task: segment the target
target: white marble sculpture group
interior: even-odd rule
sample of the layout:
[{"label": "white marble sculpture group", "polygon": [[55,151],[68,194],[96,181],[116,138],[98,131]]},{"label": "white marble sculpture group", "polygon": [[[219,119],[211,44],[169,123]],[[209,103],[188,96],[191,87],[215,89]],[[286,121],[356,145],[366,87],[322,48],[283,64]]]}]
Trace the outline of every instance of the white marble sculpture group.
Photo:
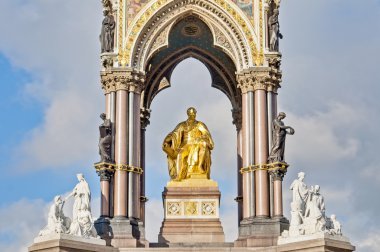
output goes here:
[{"label": "white marble sculpture group", "polygon": [[[53,205],[50,208],[48,215],[48,224],[44,229],[40,231],[39,236],[43,236],[53,234],[68,234],[82,237],[87,238],[92,237],[96,237],[96,232],[94,228],[91,212],[90,202],[91,198],[91,193],[88,184],[84,178],[83,174],[77,174],[78,183],[70,194],[63,200],[62,200],[61,196],[55,196]],[[72,220],[64,215],[63,210],[63,206],[66,200],[67,200],[71,197],[74,197],[73,212],[73,216]]]},{"label": "white marble sculpture group", "polygon": [[319,233],[327,233],[331,235],[342,235],[341,225],[337,220],[335,215],[331,215],[329,219],[325,214],[325,205],[323,196],[320,193],[320,185],[311,186],[309,189],[304,182],[305,174],[303,171],[298,174],[298,179],[294,180],[290,188],[293,192],[293,199],[291,203],[291,218],[289,230],[284,232],[282,236],[297,237],[295,236],[309,235]]}]

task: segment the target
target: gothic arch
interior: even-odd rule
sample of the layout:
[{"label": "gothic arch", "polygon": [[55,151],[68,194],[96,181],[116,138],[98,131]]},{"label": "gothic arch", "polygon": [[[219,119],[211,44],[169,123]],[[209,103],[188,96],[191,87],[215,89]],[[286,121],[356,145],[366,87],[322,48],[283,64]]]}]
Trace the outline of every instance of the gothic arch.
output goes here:
[{"label": "gothic arch", "polygon": [[[173,25],[168,35],[167,43],[170,44],[170,47],[163,47],[152,55],[147,63],[145,75],[146,77],[144,91],[142,95],[142,107],[149,109],[152,101],[157,94],[162,90],[170,86],[170,78],[173,70],[178,63],[187,58],[192,57],[197,59],[203,63],[208,69],[212,78],[212,87],[216,88],[223,92],[229,99],[233,109],[239,110],[241,103],[241,94],[237,87],[235,72],[236,72],[235,64],[226,52],[219,47],[214,47],[214,38],[212,32],[204,22],[194,15],[184,17]],[[193,35],[184,34],[186,31]]]},{"label": "gothic arch", "polygon": [[[145,6],[131,23],[127,33],[126,48],[126,60],[129,60],[128,65],[132,67],[138,71],[145,72],[150,57],[158,50],[162,47],[167,46],[168,36],[170,28],[177,22],[185,16],[192,14],[196,15],[204,22],[208,25],[213,34],[214,40],[214,45],[220,48],[228,54],[235,64],[237,72],[254,65],[257,57],[260,44],[259,39],[249,20],[237,6],[224,0],[220,0],[213,2],[202,0],[182,0],[163,3],[165,0],[157,0],[149,3]],[[154,43],[158,40],[163,42],[159,45]],[[159,2],[161,4],[158,8]]]}]

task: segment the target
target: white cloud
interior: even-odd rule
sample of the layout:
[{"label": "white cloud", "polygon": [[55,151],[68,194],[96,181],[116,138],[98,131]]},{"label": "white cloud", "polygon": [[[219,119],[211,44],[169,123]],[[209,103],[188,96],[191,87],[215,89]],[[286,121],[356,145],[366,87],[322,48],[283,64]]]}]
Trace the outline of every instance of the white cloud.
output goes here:
[{"label": "white cloud", "polygon": [[32,200],[23,199],[5,206],[3,205],[0,209],[0,221],[2,224],[0,230],[0,251],[12,251],[17,252],[26,251],[28,246],[29,246],[33,243],[33,239],[43,227],[46,223],[45,215],[47,214],[49,204],[41,200]]},{"label": "white cloud", "polygon": [[360,111],[348,105],[337,103],[331,103],[327,111],[322,112],[320,111],[301,116],[293,113],[287,113],[286,123],[291,125],[295,130],[295,135],[289,136],[287,140],[289,144],[286,149],[289,160],[295,160],[317,165],[322,169],[329,168],[328,164],[332,164],[333,161],[345,159],[351,159],[356,156],[360,145],[360,140],[358,136],[346,134],[362,122],[361,121]]},{"label": "white cloud", "polygon": [[[32,97],[43,104],[45,108],[43,122],[25,136],[23,142],[15,151],[14,157],[24,156],[21,164],[17,163],[16,167],[25,167],[29,169],[56,168],[80,162],[96,161],[97,155],[97,126],[100,120],[96,118],[102,109],[104,103],[98,77],[99,59],[98,36],[101,23],[101,12],[100,1],[76,1],[72,0],[66,1],[50,0],[52,1],[35,0],[37,1],[1,1],[0,6],[2,13],[0,17],[0,30],[8,36],[3,36],[0,42],[0,52],[7,56],[14,65],[24,69],[32,75],[32,81],[26,84],[23,93],[28,99]],[[87,11],[84,18],[83,14],[85,10],[93,10]],[[19,162],[20,158],[15,158],[15,162]],[[11,19],[13,24],[8,24]],[[14,13],[18,13],[16,19]]]}]

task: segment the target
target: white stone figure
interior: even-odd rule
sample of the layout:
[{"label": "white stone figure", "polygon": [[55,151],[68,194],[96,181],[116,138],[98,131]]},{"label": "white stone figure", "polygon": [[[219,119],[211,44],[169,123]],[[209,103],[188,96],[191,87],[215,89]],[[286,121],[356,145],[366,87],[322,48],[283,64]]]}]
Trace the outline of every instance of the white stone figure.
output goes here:
[{"label": "white stone figure", "polygon": [[330,217],[331,227],[330,225],[329,229],[330,227],[329,232],[331,235],[342,235],[341,225],[339,221],[337,220],[336,219],[336,215],[332,214]]},{"label": "white stone figure", "polygon": [[332,215],[328,219],[325,214],[325,203],[324,198],[320,193],[320,185],[311,186],[309,190],[303,181],[306,173],[300,172],[298,175],[298,179],[294,180],[290,188],[292,190],[293,198],[291,205],[291,219],[289,229],[282,233],[282,238],[294,238],[301,237],[305,235],[322,235],[326,234],[335,236],[336,235],[342,236],[341,225],[336,219],[336,215]]},{"label": "white stone figure", "polygon": [[297,209],[297,211],[301,211],[302,216],[303,215],[305,210],[305,201],[308,194],[308,190],[306,185],[303,181],[305,177],[305,173],[304,172],[300,172],[299,174],[298,172],[298,179],[294,180],[291,185],[290,188],[293,192],[293,199],[291,204],[294,206],[291,208]]},{"label": "white stone figure", "polygon": [[88,184],[84,178],[83,174],[76,174],[79,182],[75,187],[72,192],[66,198],[66,200],[71,197],[74,196],[73,215],[73,219],[69,230],[69,234],[88,238],[89,237],[96,237],[96,233],[94,231],[93,223],[91,215],[91,206],[90,208],[91,193]]},{"label": "white stone figure", "polygon": [[70,218],[66,217],[63,213],[63,209],[64,201],[60,198],[62,197],[58,195],[54,197],[54,202],[52,206],[50,207],[48,215],[48,223],[46,227],[42,230],[39,232],[39,236],[43,236],[56,233],[67,233],[69,229],[71,222]]},{"label": "white stone figure", "polygon": [[326,228],[325,205],[323,196],[319,193],[320,189],[320,185],[316,185],[309,190],[308,198],[306,204],[306,209],[304,215],[304,226],[306,234],[314,233],[324,231]]},{"label": "white stone figure", "polygon": [[95,237],[97,236],[93,223],[91,212],[83,207],[84,208],[80,208],[78,213],[77,214],[77,219],[73,221],[70,227],[69,234],[87,238],[91,237]]}]

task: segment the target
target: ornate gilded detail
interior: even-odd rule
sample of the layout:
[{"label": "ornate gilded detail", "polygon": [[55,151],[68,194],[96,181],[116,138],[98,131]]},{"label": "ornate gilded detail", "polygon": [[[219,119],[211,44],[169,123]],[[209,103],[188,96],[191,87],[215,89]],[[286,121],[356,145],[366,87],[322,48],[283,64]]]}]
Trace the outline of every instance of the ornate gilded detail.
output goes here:
[{"label": "ornate gilded detail", "polygon": [[[242,58],[248,61],[247,52],[243,45],[248,44],[253,56],[251,57],[256,58],[258,54],[258,47],[255,39],[256,35],[246,18],[243,18],[236,6],[231,2],[224,0],[218,0],[212,2],[201,0],[182,0],[174,2],[166,0],[159,0],[148,5],[145,9],[131,25],[125,45],[126,59],[131,61],[132,66],[137,66],[139,61],[145,61],[147,53],[145,47],[151,45],[151,39],[156,38],[154,34],[160,32],[160,26],[166,25],[174,21],[173,17],[183,12],[187,9],[193,9],[203,13],[215,16],[219,16],[221,20],[212,18],[212,22],[220,22],[220,26],[226,27],[231,33],[231,37],[236,38],[234,46],[239,48],[234,54],[247,54]],[[132,54],[132,47],[136,55],[131,60]],[[167,5],[162,10],[158,11],[163,5]],[[240,33],[243,32],[244,36]],[[249,65],[247,62],[245,65]]]},{"label": "ornate gilded detail", "polygon": [[181,206],[181,202],[168,202],[167,205],[167,215],[176,216],[182,215],[181,214],[182,207]]},{"label": "ornate gilded detail", "polygon": [[95,163],[94,166],[96,170],[96,173],[100,176],[100,180],[103,181],[110,181],[110,180],[114,173],[116,165],[112,163],[103,162],[99,162],[101,163]]},{"label": "ornate gilded detail", "polygon": [[115,166],[115,170],[130,172],[134,173],[141,174],[143,173],[143,169],[139,167],[134,166],[125,164],[118,164]]},{"label": "ornate gilded detail", "polygon": [[105,71],[101,72],[101,83],[103,91],[106,93],[119,90],[126,90],[130,92],[140,93],[143,89],[145,79],[143,74],[129,70],[119,70],[113,69],[109,71]]},{"label": "ornate gilded detail", "polygon": [[118,22],[118,60],[122,66],[125,66],[127,60],[126,59],[126,55],[125,51],[123,47],[124,27],[124,9],[125,1],[127,0],[119,0]]},{"label": "ornate gilded detail", "polygon": [[275,162],[277,163],[263,164],[256,164],[241,168],[240,171],[241,174],[246,173],[253,172],[259,170],[266,170],[270,172],[276,171],[280,171],[284,173],[285,174],[289,166],[287,163],[283,162]]},{"label": "ornate gilded detail", "polygon": [[260,47],[260,51],[259,55],[255,58],[255,64],[258,66],[262,66],[264,63],[264,49],[265,45],[264,36],[265,24],[263,14],[264,11],[263,6],[263,0],[259,0],[259,37],[261,46]]},{"label": "ornate gilded detail", "polygon": [[213,215],[211,216],[216,215],[216,206],[215,202],[202,202],[201,205],[202,215],[206,215],[208,216]]},{"label": "ornate gilded detail", "polygon": [[191,216],[198,215],[198,202],[187,201],[189,202],[184,202],[184,208],[186,217],[187,216]]}]

